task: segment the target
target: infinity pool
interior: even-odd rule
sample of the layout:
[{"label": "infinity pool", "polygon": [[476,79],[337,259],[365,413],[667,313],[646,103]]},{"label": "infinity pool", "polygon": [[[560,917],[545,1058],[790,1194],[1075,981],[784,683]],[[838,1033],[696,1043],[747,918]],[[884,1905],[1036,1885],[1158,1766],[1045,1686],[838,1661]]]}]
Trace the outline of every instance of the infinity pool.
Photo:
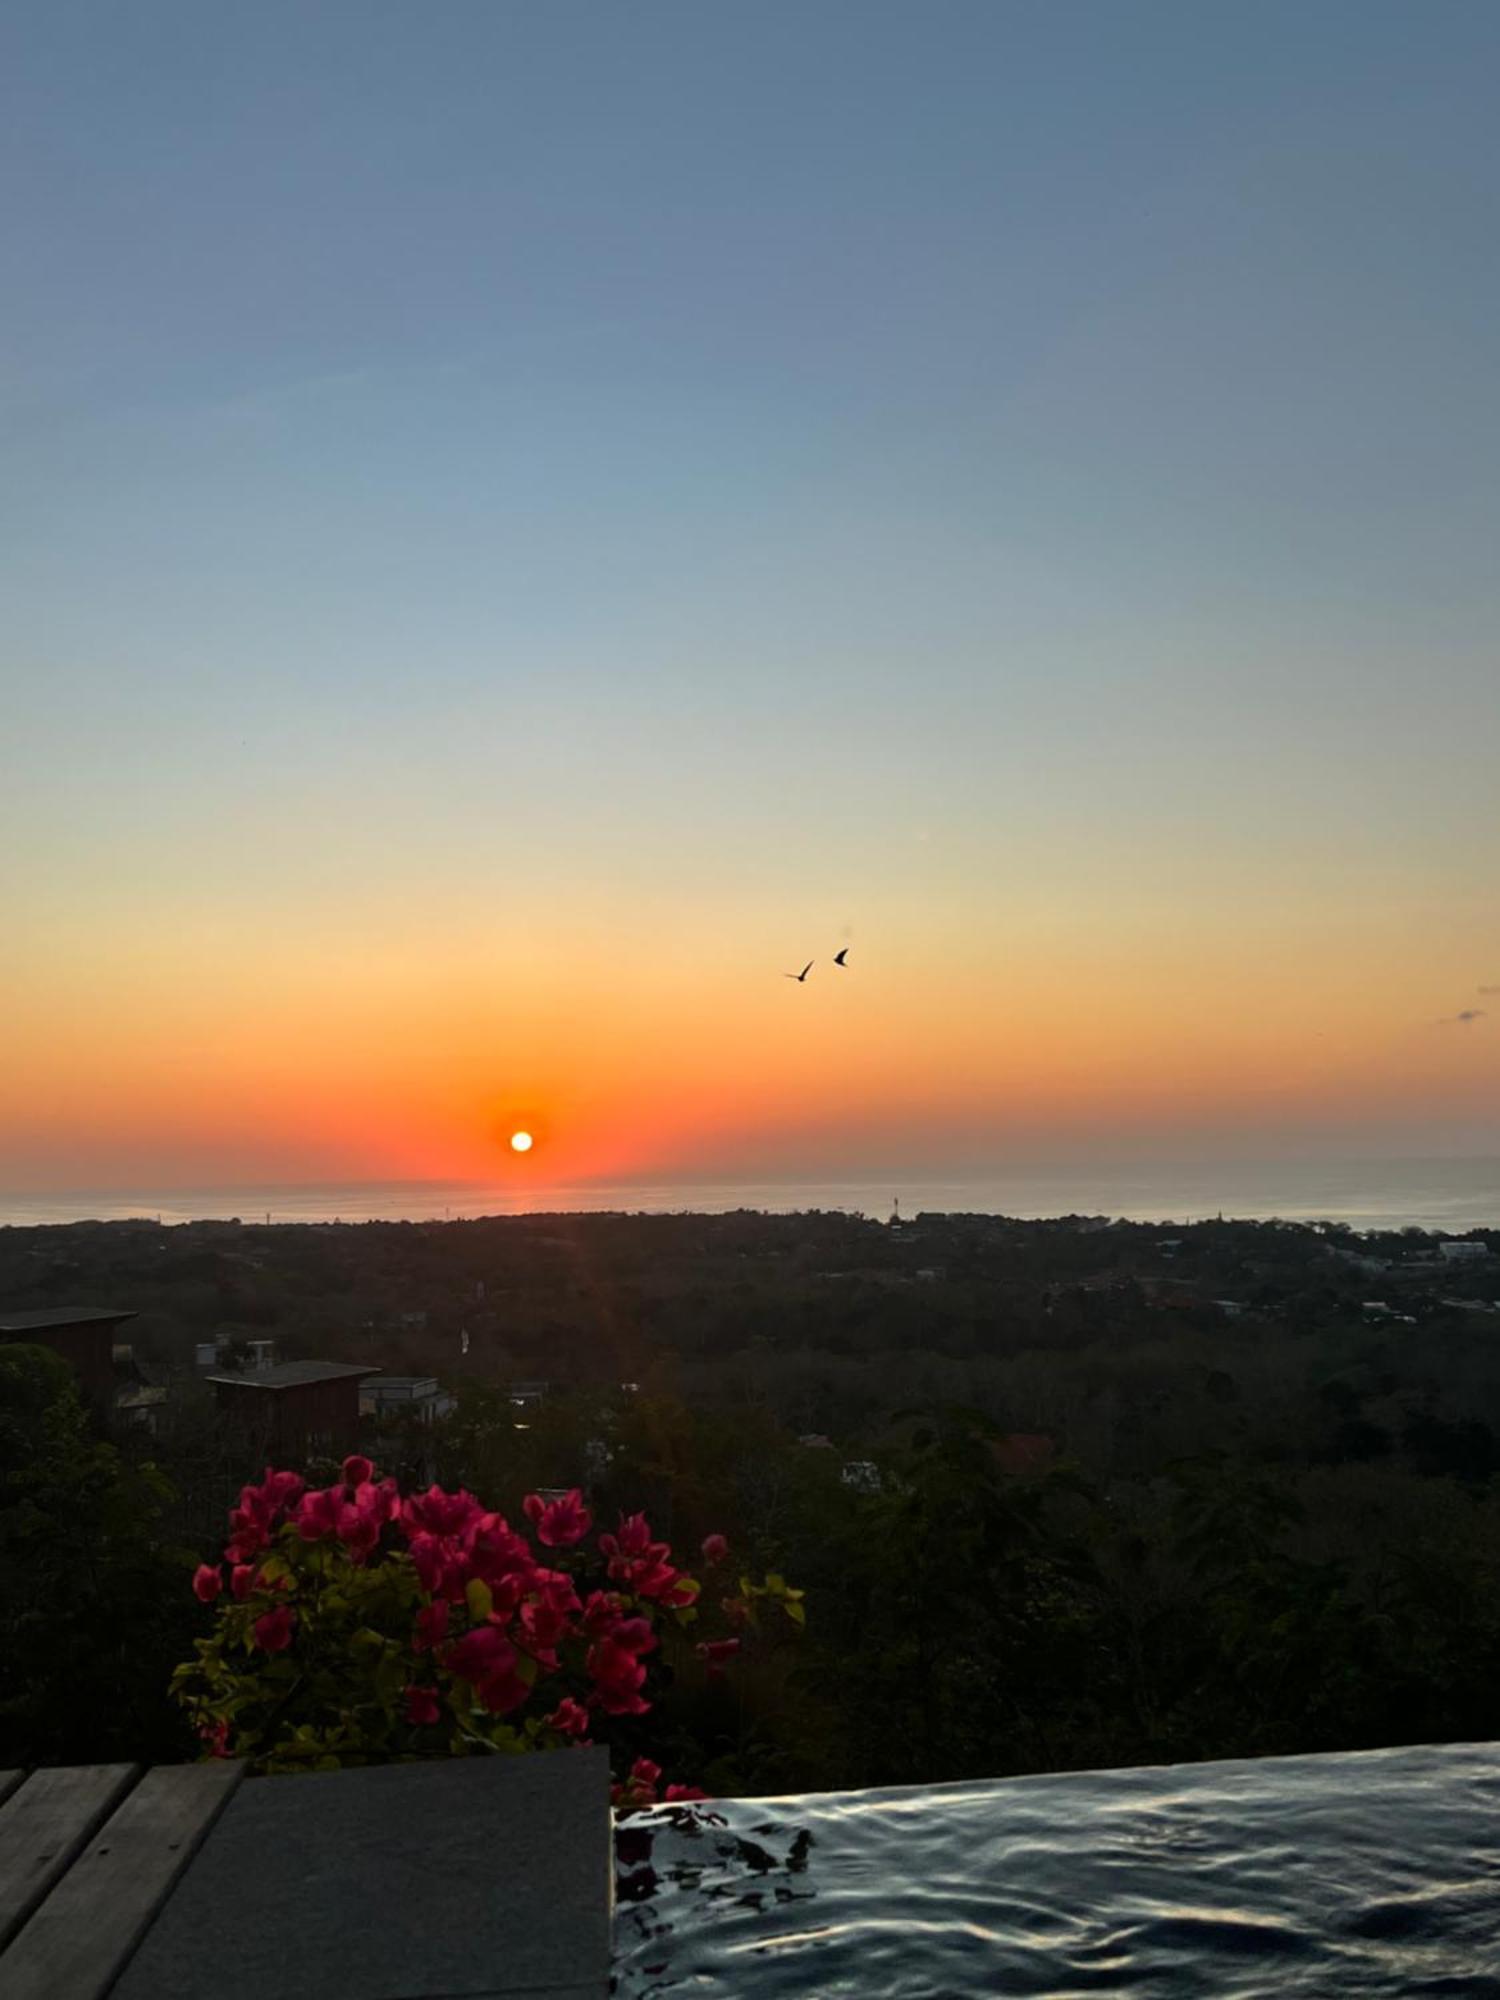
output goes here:
[{"label": "infinity pool", "polygon": [[1500,1743],[1169,1767],[658,1809],[629,1818],[617,1829],[616,1993],[626,1996],[970,1996],[1227,1996],[1500,1995]]}]

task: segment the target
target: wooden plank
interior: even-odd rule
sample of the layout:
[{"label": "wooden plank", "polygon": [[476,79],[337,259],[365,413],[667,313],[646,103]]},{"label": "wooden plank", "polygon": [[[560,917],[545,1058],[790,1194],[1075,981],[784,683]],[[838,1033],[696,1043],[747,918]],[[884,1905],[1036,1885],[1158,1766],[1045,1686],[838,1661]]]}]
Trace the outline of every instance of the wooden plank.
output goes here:
[{"label": "wooden plank", "polygon": [[127,1796],[0,1957],[0,2000],[102,2000],[241,1779],[243,1766],[218,1759],[204,1764],[153,1768]]},{"label": "wooden plank", "polygon": [[0,1951],[4,1948],[68,1868],[81,1849],[141,1773],[137,1765],[117,1764],[46,1769],[35,1772],[0,1809]]}]

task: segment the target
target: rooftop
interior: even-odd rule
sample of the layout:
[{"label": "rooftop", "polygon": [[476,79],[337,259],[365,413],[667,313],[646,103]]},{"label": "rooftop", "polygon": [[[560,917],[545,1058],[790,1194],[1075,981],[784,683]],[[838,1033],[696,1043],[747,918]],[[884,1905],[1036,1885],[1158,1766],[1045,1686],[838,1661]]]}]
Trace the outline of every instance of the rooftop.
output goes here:
[{"label": "rooftop", "polygon": [[136,1316],[134,1309],[112,1309],[92,1307],[57,1307],[38,1310],[0,1313],[0,1334],[17,1334],[43,1331],[94,1323],[117,1324]]},{"label": "rooftop", "polygon": [[352,1378],[362,1378],[380,1374],[379,1368],[361,1364],[345,1364],[312,1360],[288,1362],[242,1374],[231,1372],[211,1374],[203,1378],[212,1383],[246,1387],[263,1390],[275,1390]]}]

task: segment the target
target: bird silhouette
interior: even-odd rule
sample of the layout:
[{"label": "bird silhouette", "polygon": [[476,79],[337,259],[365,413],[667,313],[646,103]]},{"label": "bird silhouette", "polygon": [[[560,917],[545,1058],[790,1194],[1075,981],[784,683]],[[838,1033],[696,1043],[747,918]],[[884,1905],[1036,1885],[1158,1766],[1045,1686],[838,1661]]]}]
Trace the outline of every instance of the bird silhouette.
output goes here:
[{"label": "bird silhouette", "polygon": [[799,983],[805,982],[815,961],[809,961],[800,972],[795,974],[789,973],[783,975]]},{"label": "bird silhouette", "polygon": [[845,967],[848,948],[847,946],[838,951],[834,956],[833,962],[840,967]]}]

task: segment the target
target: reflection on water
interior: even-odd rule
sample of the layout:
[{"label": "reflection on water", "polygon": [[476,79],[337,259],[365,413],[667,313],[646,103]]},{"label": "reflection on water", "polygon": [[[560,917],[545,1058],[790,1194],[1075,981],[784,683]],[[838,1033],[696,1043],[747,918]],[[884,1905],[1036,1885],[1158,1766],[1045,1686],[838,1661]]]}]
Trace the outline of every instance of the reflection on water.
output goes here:
[{"label": "reflection on water", "polygon": [[616,1992],[622,1996],[1046,1996],[1053,2000],[1110,1992],[1155,1996],[1500,1995],[1500,1744],[1026,1778],[992,1783],[655,1808],[617,1828]]}]

